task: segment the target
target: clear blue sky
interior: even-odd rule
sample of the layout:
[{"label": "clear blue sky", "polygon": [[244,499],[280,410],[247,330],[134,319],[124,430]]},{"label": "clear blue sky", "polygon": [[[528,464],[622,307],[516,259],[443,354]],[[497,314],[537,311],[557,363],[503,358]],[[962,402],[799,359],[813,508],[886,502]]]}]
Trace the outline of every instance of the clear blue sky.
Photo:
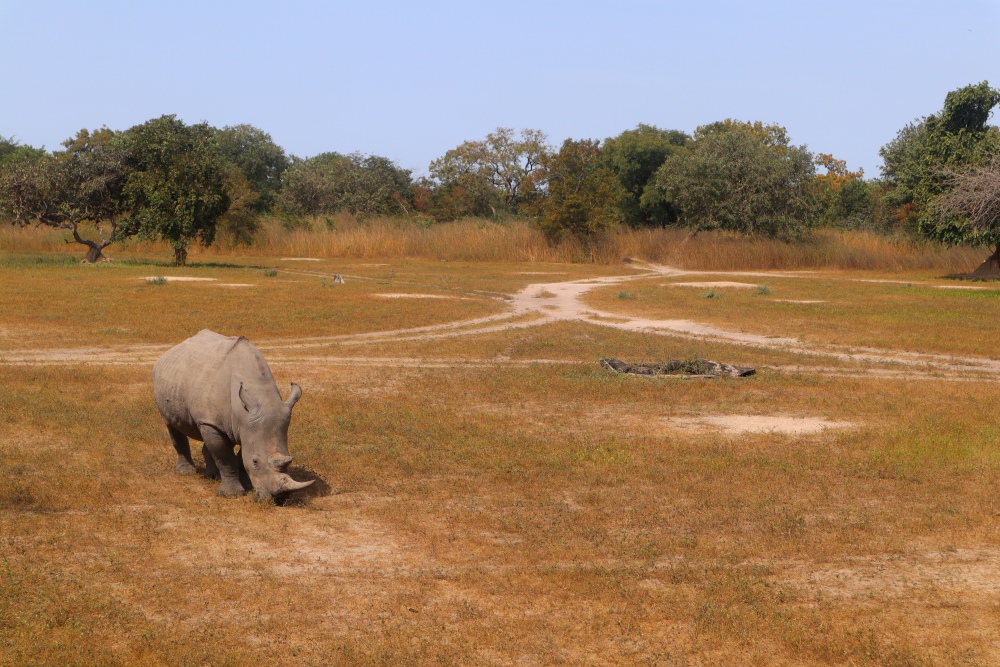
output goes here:
[{"label": "clear blue sky", "polygon": [[465,140],[481,138],[498,126],[542,129],[556,145],[566,138],[606,138],[642,122],[685,131],[725,117],[782,123],[796,143],[845,159],[871,176],[878,175],[878,151],[906,122],[939,109],[948,90],[986,79],[1000,87],[1000,0],[789,2],[706,1],[696,2],[523,2],[310,2],[305,0],[221,2],[0,1],[0,134],[52,149],[81,127],[123,129],[169,112],[189,122],[206,121],[218,127],[247,122],[268,131],[287,151],[304,157],[331,150],[383,154],[420,173],[436,157]]}]

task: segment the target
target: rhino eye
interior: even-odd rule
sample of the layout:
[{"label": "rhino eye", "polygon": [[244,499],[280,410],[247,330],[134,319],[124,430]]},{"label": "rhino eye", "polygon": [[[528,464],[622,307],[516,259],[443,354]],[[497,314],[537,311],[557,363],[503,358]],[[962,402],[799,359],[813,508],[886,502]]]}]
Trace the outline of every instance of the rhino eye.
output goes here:
[{"label": "rhino eye", "polygon": [[255,470],[259,470],[259,458],[257,457],[253,457],[252,462]]}]

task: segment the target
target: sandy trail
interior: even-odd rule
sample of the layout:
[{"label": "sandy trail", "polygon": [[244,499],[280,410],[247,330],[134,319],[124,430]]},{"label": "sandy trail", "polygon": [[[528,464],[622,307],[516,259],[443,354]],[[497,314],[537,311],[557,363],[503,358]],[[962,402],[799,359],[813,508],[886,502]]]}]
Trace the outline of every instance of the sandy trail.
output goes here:
[{"label": "sandy trail", "polygon": [[[1000,361],[984,358],[804,343],[796,339],[735,332],[687,320],[641,318],[598,310],[585,304],[582,297],[596,288],[647,278],[707,275],[795,278],[807,278],[794,272],[688,271],[666,266],[634,263],[635,273],[627,275],[530,284],[516,294],[504,296],[508,311],[495,315],[414,328],[341,335],[255,341],[258,346],[276,360],[292,362],[307,358],[297,352],[311,348],[427,340],[493,333],[540,326],[557,322],[581,322],[628,331],[771,349],[797,354],[879,365],[891,364],[907,367],[906,373],[987,378],[1000,376]],[[169,345],[147,345],[109,348],[16,350],[0,353],[0,365],[39,365],[76,363],[121,364],[151,364]],[[864,282],[892,282],[915,284],[921,281],[878,281],[870,279],[849,279]],[[386,363],[385,358],[369,358],[370,363]],[[325,363],[338,364],[338,358],[323,358]],[[884,369],[871,369],[873,373],[885,375]],[[360,357],[352,356],[349,363],[359,363]],[[427,362],[434,365],[449,362],[437,360]],[[480,363],[493,363],[497,360],[483,359]],[[317,363],[321,358],[307,357]]]}]

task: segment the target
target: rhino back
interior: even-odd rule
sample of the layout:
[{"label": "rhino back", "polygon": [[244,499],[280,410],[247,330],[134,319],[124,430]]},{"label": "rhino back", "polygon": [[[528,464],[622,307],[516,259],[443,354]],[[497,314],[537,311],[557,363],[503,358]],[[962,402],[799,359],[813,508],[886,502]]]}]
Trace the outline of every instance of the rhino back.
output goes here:
[{"label": "rhino back", "polygon": [[169,350],[154,365],[154,400],[166,423],[192,437],[201,439],[198,424],[210,424],[225,432],[231,431],[232,409],[231,390],[233,367],[243,365],[239,362],[241,343],[256,351],[244,337],[226,337],[206,329]]}]

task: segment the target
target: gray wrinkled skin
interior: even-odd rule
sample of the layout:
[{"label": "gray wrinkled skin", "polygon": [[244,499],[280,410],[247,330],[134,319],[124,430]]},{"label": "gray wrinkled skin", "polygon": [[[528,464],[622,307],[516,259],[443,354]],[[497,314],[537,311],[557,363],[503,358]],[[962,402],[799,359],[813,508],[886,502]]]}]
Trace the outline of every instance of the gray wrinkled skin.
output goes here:
[{"label": "gray wrinkled skin", "polygon": [[[292,408],[301,395],[301,388],[294,382],[287,400],[282,401],[271,372],[261,353],[244,337],[226,337],[206,329],[169,350],[155,363],[153,371],[154,398],[178,455],[176,471],[181,475],[195,472],[188,439],[202,440],[207,475],[221,479],[218,495],[228,497],[241,495],[252,487],[261,498],[281,497],[310,485],[314,481],[296,482],[285,472],[292,459],[287,450],[287,434]],[[235,445],[240,445],[240,457],[235,454]]]}]

